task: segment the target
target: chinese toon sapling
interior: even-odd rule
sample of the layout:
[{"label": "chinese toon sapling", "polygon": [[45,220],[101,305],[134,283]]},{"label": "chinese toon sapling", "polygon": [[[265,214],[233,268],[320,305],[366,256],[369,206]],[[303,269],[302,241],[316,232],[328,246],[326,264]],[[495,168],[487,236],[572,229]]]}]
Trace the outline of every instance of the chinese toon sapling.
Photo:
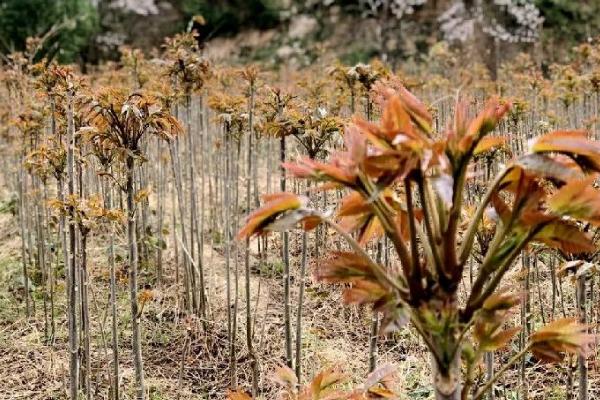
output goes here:
[{"label": "chinese toon sapling", "polygon": [[134,175],[140,163],[144,161],[142,141],[149,136],[153,136],[160,140],[171,141],[183,131],[179,121],[151,94],[141,91],[130,94],[121,89],[103,89],[86,100],[91,115],[89,127],[82,128],[81,133],[85,133],[89,140],[94,141],[97,145],[113,149],[115,156],[124,166],[125,183],[120,183],[115,179],[121,190],[126,193],[129,273],[129,283],[132,329],[132,346],[137,394],[137,399],[144,399],[146,391],[144,383],[144,377],[141,344],[141,329],[140,324],[141,310],[138,303],[138,266],[139,262],[135,224],[137,204],[144,190],[135,194]]},{"label": "chinese toon sapling", "polygon": [[[319,281],[352,284],[344,288],[345,303],[370,304],[383,315],[381,330],[388,333],[410,322],[421,336],[431,355],[434,387],[437,399],[481,398],[499,376],[529,351],[542,361],[560,361],[565,353],[583,353],[592,338],[586,332],[586,327],[568,319],[555,321],[534,333],[525,348],[508,361],[493,378],[475,391],[473,375],[483,355],[507,345],[519,328],[504,328],[510,311],[519,301],[519,296],[499,288],[504,276],[529,243],[537,242],[572,253],[589,252],[594,244],[575,221],[600,222],[600,192],[592,187],[596,171],[600,171],[600,145],[579,131],[556,131],[537,138],[531,145],[530,153],[514,159],[491,181],[469,219],[463,219],[466,202],[463,198],[474,156],[491,149],[501,141],[490,135],[511,105],[493,97],[475,118],[469,120],[465,102],[457,102],[453,121],[444,132],[433,132],[431,114],[425,105],[401,85],[392,89],[378,82],[373,89],[382,105],[381,121],[377,124],[356,118],[346,128],[344,136],[345,149],[332,154],[328,163],[302,157],[298,162],[283,164],[288,172],[297,177],[325,183],[323,189],[346,188],[347,194],[341,201],[336,220],[310,207],[308,197],[287,193],[265,195],[263,207],[248,216],[247,223],[238,234],[240,238],[288,229],[297,225],[310,229],[321,223],[328,225],[347,241],[353,251],[333,252],[314,273]],[[493,236],[466,298],[459,302],[458,292],[479,226],[487,210],[493,210],[496,217]],[[386,268],[370,258],[363,246],[384,234],[395,248],[399,262]]]}]

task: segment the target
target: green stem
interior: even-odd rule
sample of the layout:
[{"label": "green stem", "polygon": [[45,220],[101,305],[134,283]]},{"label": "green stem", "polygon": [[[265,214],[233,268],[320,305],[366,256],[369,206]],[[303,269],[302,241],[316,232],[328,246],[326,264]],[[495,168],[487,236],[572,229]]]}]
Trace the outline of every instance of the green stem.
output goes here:
[{"label": "green stem", "polygon": [[421,175],[417,178],[418,192],[420,199],[427,236],[427,240],[431,249],[436,271],[437,271],[438,275],[443,273],[443,267],[436,240],[435,233],[432,226],[432,219],[430,213],[430,204],[427,200],[426,195],[426,191],[422,174],[418,174]]},{"label": "green stem", "polygon": [[413,204],[411,183],[409,179],[405,178],[404,183],[405,187],[406,201],[409,225],[411,253],[412,257],[412,265],[411,274],[408,278],[410,283],[415,285],[411,288],[411,296],[413,301],[423,294],[422,292],[421,279],[421,270],[418,249],[417,236],[414,211]]},{"label": "green stem", "polygon": [[497,187],[511,168],[506,168],[502,173],[497,176],[482,198],[474,216],[464,236],[462,244],[459,251],[459,265],[464,265],[466,262],[470,254],[479,223],[490,200]]},{"label": "green stem", "polygon": [[467,303],[465,310],[464,315],[465,320],[469,321],[475,312],[495,290],[507,271],[521,251],[538,232],[543,228],[544,224],[540,224],[529,232],[525,237],[509,254],[501,263],[487,288],[482,293],[482,294],[476,297],[476,293],[472,291]]}]

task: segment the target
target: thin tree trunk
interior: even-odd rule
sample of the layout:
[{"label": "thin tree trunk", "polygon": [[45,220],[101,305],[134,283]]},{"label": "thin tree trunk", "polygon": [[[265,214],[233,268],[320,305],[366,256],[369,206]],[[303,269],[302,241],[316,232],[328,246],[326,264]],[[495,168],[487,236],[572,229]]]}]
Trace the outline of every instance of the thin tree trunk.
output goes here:
[{"label": "thin tree trunk", "polygon": [[[493,379],[494,375],[494,353],[492,352],[487,352],[484,356],[486,368],[486,380],[489,381]],[[494,400],[495,398],[494,390],[493,386],[492,386],[487,396],[487,400]]]},{"label": "thin tree trunk", "polygon": [[[76,267],[76,238],[75,221],[73,221],[73,209],[68,210],[71,217],[68,228],[69,243],[68,278],[67,284],[68,290],[68,310],[70,365],[70,400],[78,400],[79,370],[79,338],[77,322],[77,295],[78,289]],[[67,126],[68,141],[67,162],[68,192],[71,196],[75,193],[74,180],[74,153],[75,143],[73,109],[73,93],[69,90],[67,93]]]},{"label": "thin tree trunk", "polygon": [[[577,357],[577,362],[579,377],[579,400],[589,400],[588,375],[587,365],[585,355],[579,354]],[[587,324],[586,305],[586,279],[585,274],[577,278],[577,289],[579,312],[579,319],[582,324]]]},{"label": "thin tree trunk", "polygon": [[[36,209],[36,228],[37,260],[42,279],[43,295],[44,325],[44,338],[46,343],[48,343],[50,338],[49,304],[49,275],[47,269],[46,258],[43,213],[42,209],[45,201],[37,196],[36,201],[37,202]],[[43,184],[45,188],[45,183],[43,183]]]},{"label": "thin tree trunk", "polygon": [[231,294],[231,246],[232,242],[231,237],[231,175],[230,136],[229,127],[224,128],[225,152],[225,173],[223,187],[224,193],[223,193],[225,213],[225,218],[223,241],[225,247],[226,289],[228,330],[229,363],[231,386],[235,388],[237,372],[236,373],[235,346],[233,339],[233,320]]},{"label": "thin tree trunk", "polygon": [[[248,237],[245,243],[244,266],[245,264],[245,285],[246,319],[246,343],[250,360],[252,375],[252,394],[255,398],[258,393],[258,362],[253,345],[251,296],[250,289],[250,242]],[[249,129],[247,151],[247,168],[246,191],[246,212],[250,213],[251,201],[251,173],[256,186],[256,178],[254,174],[256,170],[256,163],[252,163],[253,153],[253,137],[254,133],[253,126],[254,94],[254,86],[251,82],[250,91],[250,95],[248,107],[249,121]],[[255,195],[257,189],[255,187]]]},{"label": "thin tree trunk", "polygon": [[299,291],[296,321],[296,352],[295,371],[298,381],[301,382],[302,366],[302,317],[304,301],[305,283],[307,260],[308,257],[307,252],[307,231],[302,231],[302,249],[299,285]]},{"label": "thin tree trunk", "polygon": [[[520,334],[519,350],[522,350],[526,345],[526,341],[530,334],[529,323],[529,307],[530,295],[529,291],[530,285],[530,261],[529,254],[523,251],[522,258],[522,269],[525,273],[524,288],[524,294],[525,298],[521,306],[521,325],[524,327]],[[524,400],[528,397],[528,385],[526,378],[525,357],[521,358],[520,373],[520,378],[522,386]]]},{"label": "thin tree trunk", "polygon": [[[285,350],[286,364],[289,368],[293,368],[292,336],[291,327],[290,280],[289,245],[289,239],[288,232],[282,232],[282,241],[283,245],[282,250],[282,255],[284,267],[283,281],[284,295],[284,324],[285,346]],[[285,162],[286,154],[285,156],[286,149],[285,136],[282,135],[280,139],[280,159],[281,163]],[[280,188],[282,192],[285,192],[286,186],[285,170],[281,167]]]},{"label": "thin tree trunk", "polygon": [[157,231],[158,243],[156,257],[156,277],[158,285],[162,287],[163,279],[163,245],[164,241],[163,234],[164,205],[165,189],[165,181],[164,166],[162,158],[162,148],[163,146],[162,141],[159,141],[157,150],[158,154],[157,166],[158,170],[157,195]]},{"label": "thin tree trunk", "polygon": [[[200,183],[201,187],[200,192],[200,215],[198,219],[198,210],[195,211],[196,240],[198,248],[199,291],[200,315],[203,322],[203,326],[206,332],[207,326],[206,320],[207,310],[207,300],[205,279],[204,272],[204,203],[204,165],[200,169]],[[201,162],[204,162],[204,131],[203,112],[201,112],[199,118],[200,144],[200,150]],[[194,204],[196,204],[197,200],[196,188],[194,191]],[[202,97],[200,97],[200,109],[203,106]],[[194,141],[194,154],[196,154],[195,143]],[[192,161],[195,165],[196,158],[194,157]]]},{"label": "thin tree trunk", "polygon": [[[201,194],[200,233],[199,256],[203,264],[201,279],[201,284],[203,289],[204,299],[204,313],[203,318],[206,319],[210,308],[208,290],[204,273],[204,257],[205,235],[205,229],[207,213],[206,196],[207,184],[210,186],[211,181],[210,176],[211,156],[210,158],[210,134],[208,124],[208,111],[204,106],[204,104],[201,100],[200,105],[202,110],[201,117],[202,126],[201,127],[201,165],[202,165],[200,177],[201,181]],[[211,198],[209,197],[208,218],[210,218],[210,208]],[[205,178],[208,174],[208,180]],[[209,187],[209,196],[211,192]]]},{"label": "thin tree trunk", "polygon": [[140,318],[137,300],[138,294],[137,282],[138,276],[138,258],[135,219],[134,188],[134,160],[132,156],[127,156],[127,171],[126,192],[127,196],[128,232],[129,266],[129,284],[131,308],[132,332],[132,348],[136,383],[137,399],[142,400],[145,398],[144,377],[141,343]]},{"label": "thin tree trunk", "polygon": [[[117,289],[115,263],[114,227],[111,224],[111,229],[109,237],[108,259],[110,272],[110,292],[111,322],[112,361],[112,395],[113,400],[119,400],[120,396],[119,383],[119,357],[118,328],[117,299]],[[104,180],[104,188],[105,208],[111,211],[112,207],[112,192],[108,180]]]},{"label": "thin tree trunk", "polygon": [[[181,233],[182,243],[187,243],[187,236],[185,226],[185,212],[183,200],[183,187],[181,175],[181,168],[179,160],[179,156],[177,151],[176,142],[170,142],[170,149],[172,165],[172,170],[175,182],[180,223],[181,227]],[[184,276],[184,285],[185,295],[184,297],[186,306],[189,311],[193,310],[193,302],[191,294],[191,289],[189,286],[189,271],[187,258],[183,256]]]},{"label": "thin tree trunk", "polygon": [[[234,272],[233,305],[232,332],[231,350],[233,370],[233,388],[236,389],[238,385],[237,370],[237,345],[236,347],[238,328],[239,291],[239,249],[237,245],[237,241],[233,241],[233,233],[238,231],[238,221],[237,214],[232,225],[233,232],[229,234],[230,243],[233,247]],[[234,196],[233,209],[236,213],[239,208],[239,177],[240,163],[236,161],[235,166],[233,179],[234,187]],[[235,156],[235,160],[240,160],[241,146],[241,142],[239,139],[236,144]]]},{"label": "thin tree trunk", "polygon": [[80,227],[81,245],[81,265],[80,270],[81,296],[81,325],[83,336],[83,343],[84,373],[83,381],[86,395],[86,399],[90,400],[92,398],[91,379],[90,339],[90,324],[89,311],[88,288],[87,255],[87,239],[88,233],[81,230],[86,229]]},{"label": "thin tree trunk", "polygon": [[[371,325],[369,341],[369,373],[375,371],[377,364],[377,350],[378,352],[377,342],[379,326],[379,316],[377,311],[373,310],[371,318]],[[382,253],[382,243],[380,239],[377,243],[376,263],[381,263]]]},{"label": "thin tree trunk", "polygon": [[449,370],[444,374],[439,369],[436,361],[431,356],[431,363],[434,380],[435,400],[459,400],[460,398],[462,388],[460,382],[461,373],[460,372],[460,351],[459,351],[449,367]]},{"label": "thin tree trunk", "polygon": [[[187,131],[187,153],[188,172],[190,181],[189,202],[189,210],[190,208],[189,219],[190,237],[189,246],[192,261],[195,257],[195,250],[194,239],[198,229],[197,216],[196,187],[194,160],[193,154],[194,150],[194,144],[192,132],[191,117],[191,95],[186,95],[185,112],[185,123]],[[202,315],[202,305],[198,299],[198,290],[196,282],[196,274],[193,268],[190,268],[189,274],[191,281],[192,308],[198,315]]]},{"label": "thin tree trunk", "polygon": [[[21,247],[22,269],[25,301],[26,305],[26,317],[31,318],[31,307],[29,293],[29,284],[28,261],[26,239],[26,202],[25,198],[26,186],[26,175],[24,169],[20,169],[19,174],[20,178],[19,191],[19,198],[20,202],[19,211],[19,220],[21,236]],[[21,159],[20,164],[24,163]]]}]

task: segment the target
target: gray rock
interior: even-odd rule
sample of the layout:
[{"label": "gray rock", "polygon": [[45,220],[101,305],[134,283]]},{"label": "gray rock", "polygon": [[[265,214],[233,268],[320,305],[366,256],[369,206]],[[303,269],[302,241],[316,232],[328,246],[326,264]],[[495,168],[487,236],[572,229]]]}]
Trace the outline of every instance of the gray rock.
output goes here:
[{"label": "gray rock", "polygon": [[305,14],[301,14],[292,18],[289,28],[288,36],[293,39],[300,39],[304,38],[308,35],[316,30],[318,26],[318,22],[315,18]]}]

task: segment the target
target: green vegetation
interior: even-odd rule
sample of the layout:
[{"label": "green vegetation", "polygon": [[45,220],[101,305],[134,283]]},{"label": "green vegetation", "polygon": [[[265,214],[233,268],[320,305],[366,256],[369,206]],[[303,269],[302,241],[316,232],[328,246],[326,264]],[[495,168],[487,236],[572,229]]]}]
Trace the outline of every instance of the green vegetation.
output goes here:
[{"label": "green vegetation", "polygon": [[275,27],[279,21],[279,15],[280,5],[278,0],[232,0],[220,1],[216,5],[214,1],[206,0],[182,0],[181,9],[188,18],[195,15],[202,15],[206,21],[206,25],[198,28],[203,37],[209,37],[234,34],[239,32],[245,28],[251,28],[266,29]]},{"label": "green vegetation", "polygon": [[23,51],[26,47],[27,37],[46,37],[42,47],[35,55],[38,59],[44,56],[51,58],[57,57],[59,61],[66,62],[75,61],[88,44],[91,37],[97,28],[97,19],[96,12],[88,0],[3,0],[0,6],[0,52]]},{"label": "green vegetation", "polygon": [[544,17],[544,28],[548,31],[545,33],[549,36],[566,40],[573,44],[586,40],[598,32],[600,28],[600,21],[597,17],[600,11],[600,4],[596,1],[549,0],[536,0],[536,5]]}]

